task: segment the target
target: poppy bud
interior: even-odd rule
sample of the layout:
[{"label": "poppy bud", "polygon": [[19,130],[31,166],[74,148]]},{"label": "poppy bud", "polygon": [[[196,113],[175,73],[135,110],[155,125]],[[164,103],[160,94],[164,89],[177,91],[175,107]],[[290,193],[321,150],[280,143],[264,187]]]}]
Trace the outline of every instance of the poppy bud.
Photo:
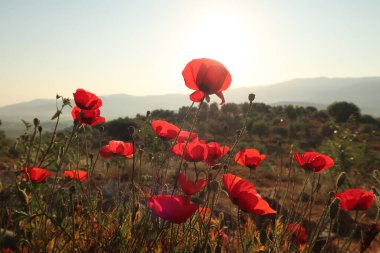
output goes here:
[{"label": "poppy bud", "polygon": [[34,118],[33,123],[36,128],[40,123],[40,120],[38,118]]},{"label": "poppy bud", "polygon": [[151,113],[149,110],[146,112],[146,117],[149,117]]},{"label": "poppy bud", "polygon": [[100,126],[99,129],[100,132],[104,132],[105,129],[104,126]]},{"label": "poppy bud", "polygon": [[88,154],[89,159],[92,160],[94,156],[92,155],[94,154]]},{"label": "poppy bud", "polygon": [[42,126],[38,126],[38,130],[40,134],[41,133],[43,129]]},{"label": "poppy bud", "polygon": [[58,99],[62,97],[63,96],[61,96],[57,94],[56,95],[56,99]]},{"label": "poppy bud", "polygon": [[345,172],[341,172],[336,181],[336,188],[340,188],[338,187],[342,186],[346,179],[346,174]]},{"label": "poppy bud", "polygon": [[339,198],[335,198],[331,204],[330,207],[330,219],[334,219],[336,216],[339,210],[340,199]]},{"label": "poppy bud", "polygon": [[209,187],[210,190],[218,191],[220,188],[220,183],[216,180],[214,180],[210,182]]},{"label": "poppy bud", "polygon": [[251,93],[252,94],[249,94],[248,98],[251,104],[253,102],[255,98],[255,94]]}]

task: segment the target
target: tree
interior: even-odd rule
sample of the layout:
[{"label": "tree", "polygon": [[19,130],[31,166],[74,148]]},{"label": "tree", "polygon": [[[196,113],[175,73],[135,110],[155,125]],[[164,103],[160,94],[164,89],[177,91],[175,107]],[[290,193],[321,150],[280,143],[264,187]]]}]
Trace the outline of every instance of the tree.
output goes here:
[{"label": "tree", "polygon": [[328,106],[327,111],[330,116],[334,118],[336,122],[341,123],[346,122],[350,117],[354,117],[357,119],[361,118],[360,117],[360,110],[355,104],[346,102],[336,102]]}]

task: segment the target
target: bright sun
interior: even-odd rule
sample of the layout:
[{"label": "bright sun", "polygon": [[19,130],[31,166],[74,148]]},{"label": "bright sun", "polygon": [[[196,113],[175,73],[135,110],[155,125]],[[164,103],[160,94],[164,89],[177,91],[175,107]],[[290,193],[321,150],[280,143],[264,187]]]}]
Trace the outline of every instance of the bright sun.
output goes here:
[{"label": "bright sun", "polygon": [[186,35],[186,39],[184,53],[188,59],[191,58],[211,58],[219,61],[227,67],[231,73],[235,82],[237,77],[242,75],[248,63],[248,51],[252,50],[251,40],[245,24],[240,20],[238,16],[234,16],[229,13],[223,12],[216,12],[208,15],[203,18],[198,19]]}]

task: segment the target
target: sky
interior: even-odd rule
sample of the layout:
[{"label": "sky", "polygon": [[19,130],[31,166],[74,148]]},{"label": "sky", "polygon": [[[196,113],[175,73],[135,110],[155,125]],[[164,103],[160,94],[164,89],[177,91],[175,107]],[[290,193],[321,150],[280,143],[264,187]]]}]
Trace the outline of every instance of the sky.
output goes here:
[{"label": "sky", "polygon": [[77,88],[84,88],[98,95],[122,93],[133,95],[149,95],[175,93],[189,94],[193,92],[185,86],[181,72],[190,60],[198,58],[212,58],[224,64],[232,75],[231,88],[271,84],[296,78],[380,76],[380,0],[316,0],[312,1],[302,0],[218,0],[141,0],[137,1],[91,0],[37,0],[0,0],[0,106],[41,98],[55,98],[56,93],[70,98]]}]

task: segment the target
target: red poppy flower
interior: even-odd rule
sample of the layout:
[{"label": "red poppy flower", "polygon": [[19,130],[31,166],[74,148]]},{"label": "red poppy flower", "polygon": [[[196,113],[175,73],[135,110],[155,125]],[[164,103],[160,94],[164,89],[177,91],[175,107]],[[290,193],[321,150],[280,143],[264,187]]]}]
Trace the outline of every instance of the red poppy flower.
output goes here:
[{"label": "red poppy flower", "polygon": [[235,175],[228,173],[223,176],[224,185],[227,191],[232,202],[236,205],[238,205],[241,210],[257,215],[264,215],[269,214],[277,212],[271,208],[267,202],[258,195],[256,189],[247,181]]},{"label": "red poppy flower", "polygon": [[258,150],[254,149],[243,149],[245,150],[241,150],[236,154],[235,158],[235,162],[236,162],[251,169],[255,169],[258,167],[262,160],[266,158],[266,155],[262,154],[260,154]]},{"label": "red poppy flower", "polygon": [[87,110],[93,110],[98,109],[101,105],[102,107],[102,100],[98,97],[92,93],[89,92],[83,89],[77,89],[75,93],[73,94],[74,96],[74,100],[76,104],[80,109]]},{"label": "red poppy flower", "polygon": [[198,140],[198,134],[193,132],[192,131],[191,136],[189,131],[187,131],[181,130],[179,134],[177,139],[177,143],[182,143],[187,142],[188,138],[189,140],[189,142],[196,141]]},{"label": "red poppy flower", "polygon": [[[192,141],[194,142],[182,143],[178,143],[173,146],[171,150],[172,152],[178,156],[182,157],[187,161],[195,162],[204,161],[207,157],[208,152],[207,145],[204,143],[197,141]],[[186,149],[185,151],[185,147],[186,145]]]},{"label": "red poppy flower", "polygon": [[85,124],[91,126],[92,126],[105,122],[105,118],[101,116],[100,115],[100,111],[99,109],[89,110],[80,109],[78,106],[75,106],[72,110],[72,116],[74,120],[78,120],[79,124]]},{"label": "red poppy flower", "polygon": [[105,158],[108,158],[114,156],[124,156],[128,158],[132,158],[134,153],[136,150],[136,148],[134,148],[132,143],[128,143],[121,141],[112,140],[110,141],[109,141],[108,145],[103,146],[99,151],[100,155]]},{"label": "red poppy flower", "polygon": [[302,154],[298,153],[293,154],[295,159],[296,159],[298,163],[304,170],[311,171],[317,173],[321,172],[325,170],[326,170],[334,165],[334,161],[328,156],[315,152],[306,152]]},{"label": "red poppy flower", "polygon": [[66,178],[75,179],[80,180],[82,182],[86,180],[88,176],[88,172],[87,171],[79,170],[68,170],[63,172]]},{"label": "red poppy flower", "polygon": [[158,137],[164,140],[166,140],[175,139],[180,131],[180,129],[176,126],[166,121],[162,120],[155,120],[151,123],[153,130]]},{"label": "red poppy flower", "polygon": [[162,195],[155,195],[148,199],[148,203],[153,212],[158,216],[165,220],[167,220],[177,224],[185,222],[191,216],[198,210],[199,205],[191,203],[189,197],[182,196]]},{"label": "red poppy flower", "polygon": [[207,142],[208,154],[206,159],[206,163],[211,166],[214,166],[216,163],[216,161],[225,155],[229,152],[229,147],[225,146],[220,146],[220,144],[216,142],[209,142],[208,144]]},{"label": "red poppy flower", "polygon": [[202,190],[207,183],[208,182],[204,179],[200,179],[195,185],[190,179],[188,180],[186,180],[186,178],[184,174],[182,173],[180,173],[178,177],[178,181],[184,193],[188,195],[192,195]]},{"label": "red poppy flower", "polygon": [[352,188],[354,189],[349,189],[341,193],[334,194],[336,195],[334,196],[340,199],[340,206],[343,210],[347,211],[352,210],[367,210],[372,204],[374,200],[375,196],[374,194],[365,190],[356,188]]},{"label": "red poppy flower", "polygon": [[23,173],[23,177],[26,179],[30,178],[31,181],[38,183],[45,181],[51,174],[48,170],[40,168],[29,168],[25,169],[22,169]]},{"label": "red poppy flower", "polygon": [[195,59],[188,63],[185,67],[182,73],[186,86],[191,89],[196,91],[190,95],[190,99],[195,102],[200,102],[205,98],[209,103],[209,94],[215,94],[222,99],[221,106],[225,101],[222,91],[226,90],[230,86],[232,79],[230,74],[224,65],[217,61],[210,59],[204,58],[199,59]]},{"label": "red poppy flower", "polygon": [[291,239],[294,244],[305,244],[307,241],[307,236],[306,229],[302,226],[298,224],[289,224],[286,230],[286,233],[291,234]]}]

